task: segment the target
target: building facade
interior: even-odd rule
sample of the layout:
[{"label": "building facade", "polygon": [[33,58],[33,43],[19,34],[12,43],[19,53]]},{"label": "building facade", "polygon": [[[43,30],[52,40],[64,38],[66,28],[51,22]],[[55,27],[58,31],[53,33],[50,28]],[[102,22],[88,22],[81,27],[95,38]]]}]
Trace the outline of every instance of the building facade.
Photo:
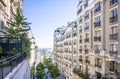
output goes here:
[{"label": "building facade", "polygon": [[[66,56],[66,59],[70,57],[69,56],[70,53],[64,53],[68,51],[69,51],[70,47],[72,48],[72,60],[71,58],[72,63],[71,67],[74,71],[74,68],[79,69],[84,73],[88,73],[90,74],[90,78],[95,79],[99,79],[102,77],[106,77],[109,79],[119,79],[120,77],[120,48],[119,50],[120,44],[120,32],[119,34],[120,29],[119,24],[120,26],[120,15],[119,17],[120,11],[120,0],[79,0],[79,2],[77,6],[77,30],[76,37],[72,37],[71,39],[68,40],[67,37],[65,37],[65,35],[67,32],[67,30],[63,30],[64,34],[60,34],[62,33],[61,30],[59,31],[56,30],[54,34],[54,58],[58,64],[64,62],[62,65],[64,65],[64,63],[68,66],[69,62],[66,62],[67,61],[63,58]],[[66,50],[64,50],[59,54],[60,51],[59,50],[57,44],[58,46],[60,42],[62,45],[63,50],[66,46]],[[68,79],[76,79],[73,72],[71,70],[71,77],[67,78]],[[72,41],[72,44],[68,46],[67,44],[65,40]],[[64,68],[68,71],[66,71],[68,74],[70,68],[68,69],[62,66],[59,66],[59,68],[63,67]],[[64,41],[55,41],[62,39],[61,35],[62,36],[64,36]],[[77,41],[76,44],[76,46],[74,42],[75,40]],[[75,59],[73,58],[76,58],[76,62],[75,64]],[[67,76],[65,72],[64,74],[66,76]]]},{"label": "building facade", "polygon": [[[30,79],[30,67],[29,60],[25,60],[21,61],[20,59],[18,60],[22,62],[20,62],[15,65],[13,61],[14,58],[16,58],[18,57],[13,57],[12,55],[13,59],[12,57],[9,63],[8,61],[9,64],[10,62],[13,63],[14,64],[8,65],[8,64],[2,68],[1,66],[0,68],[0,79]],[[23,15],[22,7],[23,3],[24,0],[0,0],[0,37],[3,37],[4,36],[1,31],[4,31],[4,28],[7,27],[8,27],[7,22],[9,20],[15,21],[14,20],[14,18],[13,11],[15,14],[18,7],[20,9],[20,13]]]},{"label": "building facade", "polygon": [[58,66],[61,73],[64,78],[68,79],[72,79],[72,71],[73,67],[77,67],[77,22],[75,21],[71,22],[69,22],[68,25],[60,28],[57,28],[54,33],[54,48],[53,56],[54,64],[55,62]]}]

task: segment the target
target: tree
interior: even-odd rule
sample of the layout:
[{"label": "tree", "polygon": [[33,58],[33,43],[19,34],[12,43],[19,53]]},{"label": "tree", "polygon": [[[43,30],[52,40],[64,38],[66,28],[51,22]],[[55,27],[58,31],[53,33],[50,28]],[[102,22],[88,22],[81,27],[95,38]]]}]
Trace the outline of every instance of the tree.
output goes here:
[{"label": "tree", "polygon": [[24,17],[21,13],[21,11],[19,7],[18,7],[15,13],[12,11],[11,11],[13,16],[13,20],[9,19],[7,22],[7,27],[4,26],[4,30],[0,31],[1,32],[6,36],[13,37],[21,37],[27,34],[29,29],[30,29],[30,26],[28,25],[32,24],[26,21],[27,19],[28,18],[24,18]]},{"label": "tree", "polygon": [[34,71],[34,67],[33,65],[30,69],[31,73],[31,79],[33,79]]},{"label": "tree", "polygon": [[51,69],[50,73],[54,79],[58,77],[59,75],[59,71],[57,66],[55,66]]},{"label": "tree", "polygon": [[[18,49],[22,51],[20,52],[24,52],[24,54],[28,57],[30,57],[30,52],[31,42],[29,37],[28,36],[28,32],[30,29],[30,28],[29,25],[32,24],[26,21],[28,19],[24,18],[25,17],[21,14],[20,9],[21,8],[17,8],[16,12],[15,14],[12,10],[13,18],[15,20],[11,20],[11,19],[7,21],[7,23],[9,27],[5,27],[5,30],[8,32],[4,34],[6,34],[6,36],[20,38],[22,43],[21,49]],[[28,26],[29,28],[27,28]]]},{"label": "tree", "polygon": [[38,78],[42,79],[45,75],[44,69],[44,65],[41,63],[38,64],[36,70],[37,68],[37,78],[40,79]]}]

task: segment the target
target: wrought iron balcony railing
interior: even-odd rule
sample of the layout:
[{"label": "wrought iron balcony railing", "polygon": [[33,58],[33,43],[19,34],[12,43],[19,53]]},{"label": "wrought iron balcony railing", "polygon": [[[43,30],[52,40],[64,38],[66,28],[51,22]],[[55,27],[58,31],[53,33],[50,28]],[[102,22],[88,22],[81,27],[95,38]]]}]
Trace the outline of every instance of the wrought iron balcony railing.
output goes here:
[{"label": "wrought iron balcony railing", "polygon": [[110,56],[113,57],[117,57],[118,51],[110,51]]},{"label": "wrought iron balcony railing", "polygon": [[118,15],[110,17],[110,23],[118,21]]},{"label": "wrought iron balcony railing", "polygon": [[109,71],[112,72],[117,73],[117,70],[115,69],[110,68]]},{"label": "wrought iron balcony railing", "polygon": [[95,67],[101,68],[102,66],[99,64],[95,64]]},{"label": "wrought iron balcony railing", "polygon": [[101,41],[101,36],[97,37],[96,35],[94,38],[94,41]]},{"label": "wrought iron balcony railing", "polygon": [[12,72],[13,69],[20,63],[25,59],[25,55],[23,53],[19,53],[15,55],[4,59],[0,60],[0,79],[4,79],[4,78],[8,73]]},{"label": "wrought iron balcony railing", "polygon": [[97,28],[95,27],[100,27],[101,26],[101,22],[94,22],[94,27]]},{"label": "wrought iron balcony railing", "polygon": [[89,38],[85,38],[87,39],[84,39],[84,42],[89,42]]},{"label": "wrought iron balcony railing", "polygon": [[82,62],[82,59],[80,57],[79,61]]},{"label": "wrought iron balcony railing", "polygon": [[117,40],[118,38],[118,33],[114,33],[116,34],[110,34],[110,40]]}]

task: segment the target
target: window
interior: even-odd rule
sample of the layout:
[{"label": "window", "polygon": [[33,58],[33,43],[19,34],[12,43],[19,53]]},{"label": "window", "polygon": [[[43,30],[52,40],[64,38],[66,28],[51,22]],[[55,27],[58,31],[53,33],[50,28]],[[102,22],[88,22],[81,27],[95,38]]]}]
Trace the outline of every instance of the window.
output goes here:
[{"label": "window", "polygon": [[84,3],[84,7],[85,9],[88,5],[88,1],[90,0],[86,0]]},{"label": "window", "polygon": [[95,18],[95,22],[101,22],[100,17],[101,16],[99,16]]},{"label": "window", "polygon": [[94,47],[95,53],[100,53],[100,46],[99,45],[95,45]]},{"label": "window", "polygon": [[101,9],[100,3],[99,1],[96,5],[95,3],[95,8],[94,13],[96,13],[102,10]]},{"label": "window", "polygon": [[101,68],[102,64],[102,60],[98,58],[96,58],[95,61],[95,66]]},{"label": "window", "polygon": [[99,37],[101,35],[100,32],[101,31],[95,31],[95,37]]},{"label": "window", "polygon": [[112,52],[117,51],[117,44],[110,44],[110,51]]},{"label": "window", "polygon": [[110,40],[114,40],[118,39],[117,27],[111,27],[110,30]]},{"label": "window", "polygon": [[119,10],[115,9],[111,11],[111,17],[117,16],[118,15],[118,11]]},{"label": "window", "polygon": [[80,26],[79,34],[80,33],[82,32],[82,27]]},{"label": "window", "polygon": [[82,10],[82,6],[80,6],[79,11],[78,9],[77,14],[81,13]]},{"label": "window", "polygon": [[90,19],[89,18],[89,11],[86,11],[84,16],[84,20]]},{"label": "window", "polygon": [[110,30],[110,34],[116,34],[117,32],[117,27],[111,27]]},{"label": "window", "polygon": [[84,29],[87,30],[89,29],[89,22],[87,22],[86,24],[85,22],[85,26]]},{"label": "window", "polygon": [[118,0],[110,0],[110,6],[116,3],[118,3]]},{"label": "window", "polygon": [[115,9],[111,11],[110,23],[117,21],[118,21],[118,16],[117,18],[118,14],[118,10],[116,9]]},{"label": "window", "polygon": [[80,15],[79,23],[83,22],[82,21],[82,17]]},{"label": "window", "polygon": [[0,21],[0,29],[3,30],[4,28],[4,22],[2,21]]},{"label": "window", "polygon": [[110,61],[110,71],[114,72],[115,70],[116,72],[117,64],[115,61]]}]

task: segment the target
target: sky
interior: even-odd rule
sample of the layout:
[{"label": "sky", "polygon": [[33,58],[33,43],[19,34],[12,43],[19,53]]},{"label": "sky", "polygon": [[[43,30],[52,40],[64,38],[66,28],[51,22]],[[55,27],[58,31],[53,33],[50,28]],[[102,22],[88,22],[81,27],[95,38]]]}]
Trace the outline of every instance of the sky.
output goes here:
[{"label": "sky", "polygon": [[67,23],[75,20],[76,18],[77,20],[77,8],[78,0],[24,0],[23,9],[23,13],[26,18],[28,18],[28,21],[32,23],[31,26],[33,34],[35,38],[36,44],[37,44],[39,48],[53,48],[53,38],[54,30],[59,27],[62,27],[63,25],[67,25]]}]

